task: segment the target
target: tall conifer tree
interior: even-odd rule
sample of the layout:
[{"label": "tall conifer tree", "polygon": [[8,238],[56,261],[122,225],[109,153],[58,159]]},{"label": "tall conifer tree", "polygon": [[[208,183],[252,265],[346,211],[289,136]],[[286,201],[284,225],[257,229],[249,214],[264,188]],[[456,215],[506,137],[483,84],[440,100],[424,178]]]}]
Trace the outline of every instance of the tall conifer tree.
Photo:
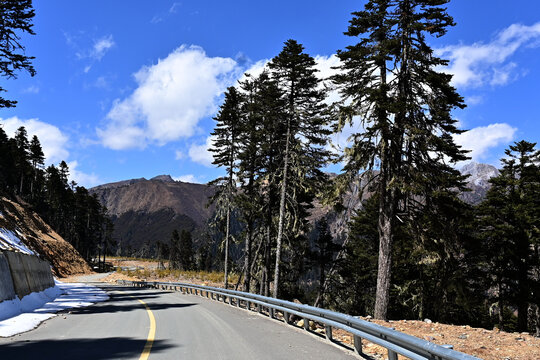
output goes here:
[{"label": "tall conifer tree", "polygon": [[537,295],[540,279],[531,277],[538,265],[538,253],[540,218],[538,211],[538,200],[540,196],[540,152],[535,149],[535,143],[520,141],[509,147],[505,152],[507,157],[502,159],[504,165],[499,176],[490,179],[492,186],[488,192],[485,200],[478,208],[477,224],[484,257],[480,271],[486,272],[486,278],[490,279],[488,286],[496,289],[496,299],[499,311],[499,328],[505,327],[504,310],[509,306],[516,306],[518,311],[518,331],[528,331],[528,310],[531,303],[537,308],[540,304]]},{"label": "tall conifer tree", "polygon": [[226,92],[224,102],[215,118],[217,122],[216,126],[212,135],[215,139],[213,146],[209,150],[214,153],[214,159],[213,164],[224,168],[226,172],[226,176],[217,179],[211,182],[210,185],[216,185],[218,189],[212,200],[217,204],[218,213],[224,213],[225,221],[225,232],[224,251],[225,255],[224,268],[224,282],[226,289],[228,285],[228,272],[231,214],[236,188],[235,179],[238,163],[238,141],[241,124],[241,115],[240,108],[242,100],[241,95],[234,87],[229,87]]},{"label": "tall conifer tree", "polygon": [[340,107],[340,119],[338,129],[357,118],[361,121],[364,131],[351,136],[352,144],[346,151],[346,162],[344,178],[350,179],[360,171],[377,171],[378,192],[380,197],[378,226],[379,242],[378,275],[374,316],[386,320],[391,279],[392,243],[398,214],[411,217],[430,204],[431,195],[437,191],[463,187],[463,178],[448,164],[466,159],[464,153],[453,141],[452,135],[461,132],[456,127],[456,120],[451,117],[452,109],[464,107],[463,100],[450,84],[451,76],[434,70],[448,62],[435,56],[426,41],[426,35],[443,36],[447,27],[455,25],[442,6],[449,0],[369,0],[362,11],[354,13],[346,35],[360,38],[358,43],[338,52],[341,73],[332,78],[340,90],[343,100]]},{"label": "tall conifer tree", "polygon": [[[272,76],[282,91],[285,104],[285,118],[281,120],[285,130],[284,137],[281,141],[282,157],[282,165],[279,170],[280,192],[279,217],[276,244],[276,255],[273,296],[277,298],[280,285],[280,264],[285,225],[287,194],[290,203],[298,209],[297,221],[290,221],[301,225],[306,215],[305,211],[311,204],[316,188],[315,183],[322,184],[325,179],[320,169],[328,160],[329,154],[324,148],[328,140],[329,131],[325,128],[329,120],[324,115],[325,106],[323,102],[326,94],[319,84],[321,80],[317,77],[314,58],[304,52],[304,47],[294,40],[287,40],[283,49],[268,65]],[[302,199],[303,195],[307,194],[308,198]],[[310,190],[303,192],[301,188]]]}]

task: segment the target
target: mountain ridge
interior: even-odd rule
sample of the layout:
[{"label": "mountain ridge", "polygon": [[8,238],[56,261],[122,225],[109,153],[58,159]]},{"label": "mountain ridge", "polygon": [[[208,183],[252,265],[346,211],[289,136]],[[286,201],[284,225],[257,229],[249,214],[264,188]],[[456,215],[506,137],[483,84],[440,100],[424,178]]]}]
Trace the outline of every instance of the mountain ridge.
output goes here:
[{"label": "mountain ridge", "polygon": [[[173,230],[198,231],[199,236],[214,212],[214,206],[208,206],[209,198],[214,192],[214,188],[206,184],[199,184],[177,181],[169,175],[158,175],[150,179],[138,178],[100,185],[89,189],[107,208],[115,226],[114,237],[124,252],[127,248],[136,249],[143,247],[152,247],[156,241],[168,241]],[[331,209],[316,203],[309,220],[313,223],[327,215],[331,232],[335,238],[342,237],[347,230],[347,224],[354,212],[361,207],[362,199],[369,195],[360,196],[361,181],[360,177],[351,183],[350,189],[344,198],[345,211],[339,214],[333,213]],[[459,171],[468,175],[467,186],[470,191],[459,194],[462,200],[474,205],[482,201],[490,186],[489,179],[499,174],[498,170],[491,165],[472,162],[463,166]]]}]

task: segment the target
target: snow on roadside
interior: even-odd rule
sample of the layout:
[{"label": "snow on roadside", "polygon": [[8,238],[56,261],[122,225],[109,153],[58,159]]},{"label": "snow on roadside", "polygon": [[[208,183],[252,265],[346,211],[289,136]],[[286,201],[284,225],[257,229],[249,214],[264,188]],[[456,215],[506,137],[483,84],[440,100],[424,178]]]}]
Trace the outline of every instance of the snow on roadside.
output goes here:
[{"label": "snow on roadside", "polygon": [[26,296],[22,299],[16,298],[13,300],[5,301],[0,303],[0,337],[8,337],[16,334],[34,329],[42,322],[55,316],[57,312],[67,309],[85,307],[95,303],[107,300],[109,297],[104,290],[94,286],[78,283],[63,283],[55,280],[55,286],[38,293],[33,293]]},{"label": "snow on roadside", "polygon": [[20,238],[25,236],[17,230],[17,234],[9,230],[0,227],[0,250],[11,250],[15,249],[15,250],[23,253],[33,255],[37,255],[33,251],[27,248],[21,240]]}]

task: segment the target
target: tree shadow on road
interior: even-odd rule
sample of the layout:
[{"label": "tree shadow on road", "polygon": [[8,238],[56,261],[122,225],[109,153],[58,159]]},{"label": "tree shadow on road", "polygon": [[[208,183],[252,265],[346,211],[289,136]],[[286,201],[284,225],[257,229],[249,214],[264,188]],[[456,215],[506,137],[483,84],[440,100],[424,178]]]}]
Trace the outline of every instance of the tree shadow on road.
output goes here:
[{"label": "tree shadow on road", "polygon": [[[76,309],[69,311],[73,315],[82,314],[86,315],[91,314],[110,313],[125,312],[136,310],[145,310],[142,304],[138,303],[124,304],[116,304],[113,302],[100,303],[94,306],[83,308]],[[198,304],[194,303],[176,304],[164,303],[153,303],[148,305],[151,311],[156,311],[175,308],[178,309],[193,306]]]},{"label": "tree shadow on road", "polygon": [[[111,337],[113,338],[94,339],[86,338],[76,339],[24,341],[17,341],[12,343],[4,344],[0,347],[0,359],[18,359],[16,360],[36,359],[73,360],[71,359],[84,360],[103,360],[133,358],[139,358],[147,341],[145,340],[123,337]],[[162,340],[155,340],[151,349],[151,354],[161,352],[178,346],[166,342]],[[176,356],[171,356],[171,358],[176,358]]]}]

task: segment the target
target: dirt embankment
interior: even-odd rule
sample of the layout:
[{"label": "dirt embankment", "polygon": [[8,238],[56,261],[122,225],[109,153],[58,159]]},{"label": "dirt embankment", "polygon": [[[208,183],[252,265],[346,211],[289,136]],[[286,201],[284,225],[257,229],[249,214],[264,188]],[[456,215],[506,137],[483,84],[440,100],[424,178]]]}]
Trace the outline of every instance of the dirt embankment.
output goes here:
[{"label": "dirt embankment", "polygon": [[38,254],[52,265],[54,275],[58,277],[64,277],[70,275],[91,273],[92,272],[89,266],[71,244],[66,241],[59,235],[34,212],[19,204],[6,198],[0,197],[0,211],[2,215],[0,218],[0,228],[12,231],[18,234],[22,242],[29,248]]}]

